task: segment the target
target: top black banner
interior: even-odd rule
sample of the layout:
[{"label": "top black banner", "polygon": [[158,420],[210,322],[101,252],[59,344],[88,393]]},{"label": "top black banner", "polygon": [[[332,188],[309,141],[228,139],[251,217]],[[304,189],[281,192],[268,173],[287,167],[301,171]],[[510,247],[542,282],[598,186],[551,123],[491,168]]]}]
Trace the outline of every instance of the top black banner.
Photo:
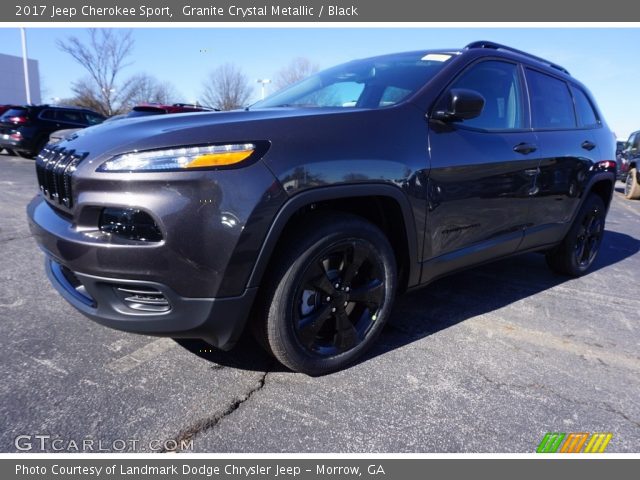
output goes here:
[{"label": "top black banner", "polygon": [[0,3],[0,18],[2,22],[22,23],[33,22],[204,22],[220,23],[225,22],[413,22],[524,22],[636,22],[640,19],[640,4],[621,0],[611,0],[590,5],[586,9],[581,3],[568,0],[538,0],[534,1],[494,0],[460,0],[453,2],[409,0],[292,0],[267,1],[263,0],[143,0],[134,3],[129,0],[15,0]]}]

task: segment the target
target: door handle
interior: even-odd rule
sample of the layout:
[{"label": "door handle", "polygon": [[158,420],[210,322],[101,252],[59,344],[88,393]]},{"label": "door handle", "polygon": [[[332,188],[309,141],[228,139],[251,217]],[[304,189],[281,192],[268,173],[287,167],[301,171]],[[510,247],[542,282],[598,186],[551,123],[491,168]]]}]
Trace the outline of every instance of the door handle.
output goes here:
[{"label": "door handle", "polygon": [[537,150],[537,146],[533,144],[523,142],[514,146],[513,149],[516,152],[525,155],[536,151]]},{"label": "door handle", "polygon": [[582,148],[588,151],[589,151],[593,150],[596,146],[596,144],[590,141],[586,140],[581,145]]}]

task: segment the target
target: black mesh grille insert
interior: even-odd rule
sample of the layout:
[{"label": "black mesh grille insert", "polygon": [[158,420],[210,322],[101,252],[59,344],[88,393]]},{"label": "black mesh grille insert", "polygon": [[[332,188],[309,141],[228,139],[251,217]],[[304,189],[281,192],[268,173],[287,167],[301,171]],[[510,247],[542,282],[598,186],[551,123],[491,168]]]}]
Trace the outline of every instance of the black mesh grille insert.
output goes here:
[{"label": "black mesh grille insert", "polygon": [[71,177],[78,165],[88,155],[85,153],[77,153],[73,150],[68,150],[58,147],[45,147],[40,153],[36,159],[36,173],[40,189],[45,196],[56,203],[71,209],[73,204],[72,187]]}]

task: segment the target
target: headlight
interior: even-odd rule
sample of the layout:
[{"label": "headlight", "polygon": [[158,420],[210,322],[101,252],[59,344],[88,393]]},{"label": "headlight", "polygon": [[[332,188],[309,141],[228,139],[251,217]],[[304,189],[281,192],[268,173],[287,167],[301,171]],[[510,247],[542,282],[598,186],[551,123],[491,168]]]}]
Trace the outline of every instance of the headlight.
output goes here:
[{"label": "headlight", "polygon": [[241,162],[251,156],[256,149],[256,145],[251,143],[235,144],[186,147],[181,147],[169,149],[128,153],[116,156],[99,166],[98,171],[107,172],[158,171],[188,169],[206,167],[216,167],[232,165]]}]

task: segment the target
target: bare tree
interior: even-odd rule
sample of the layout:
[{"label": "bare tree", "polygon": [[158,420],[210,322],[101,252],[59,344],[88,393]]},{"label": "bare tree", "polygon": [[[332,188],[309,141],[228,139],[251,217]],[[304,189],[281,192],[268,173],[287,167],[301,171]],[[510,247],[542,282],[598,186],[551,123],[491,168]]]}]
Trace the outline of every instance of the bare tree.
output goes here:
[{"label": "bare tree", "polygon": [[149,75],[141,74],[130,79],[129,84],[126,104],[130,107],[143,103],[153,103],[170,104],[175,102],[178,97],[174,87],[169,82],[161,82]]},{"label": "bare tree", "polygon": [[73,83],[71,89],[74,96],[68,99],[63,99],[58,102],[62,105],[69,105],[87,108],[103,114],[107,115],[100,98],[95,94],[92,80],[85,78]]},{"label": "bare tree", "polygon": [[278,90],[282,89],[307,77],[318,71],[320,67],[316,64],[313,64],[308,58],[302,57],[296,57],[288,65],[277,72],[274,79],[274,85]]},{"label": "bare tree", "polygon": [[227,63],[215,69],[209,76],[204,85],[204,90],[202,96],[204,104],[222,110],[230,110],[240,108],[246,105],[252,93],[252,88],[247,77],[240,68],[233,64]]},{"label": "bare tree", "polygon": [[127,66],[126,59],[131,55],[134,43],[130,31],[122,32],[111,29],[89,29],[89,41],[85,42],[74,36],[66,40],[58,40],[57,44],[60,49],[70,55],[82,66],[87,70],[90,80],[83,80],[74,83],[72,88],[76,96],[80,97],[94,105],[100,113],[110,116],[123,110],[123,101],[130,92],[128,82],[118,83],[121,72]]}]

